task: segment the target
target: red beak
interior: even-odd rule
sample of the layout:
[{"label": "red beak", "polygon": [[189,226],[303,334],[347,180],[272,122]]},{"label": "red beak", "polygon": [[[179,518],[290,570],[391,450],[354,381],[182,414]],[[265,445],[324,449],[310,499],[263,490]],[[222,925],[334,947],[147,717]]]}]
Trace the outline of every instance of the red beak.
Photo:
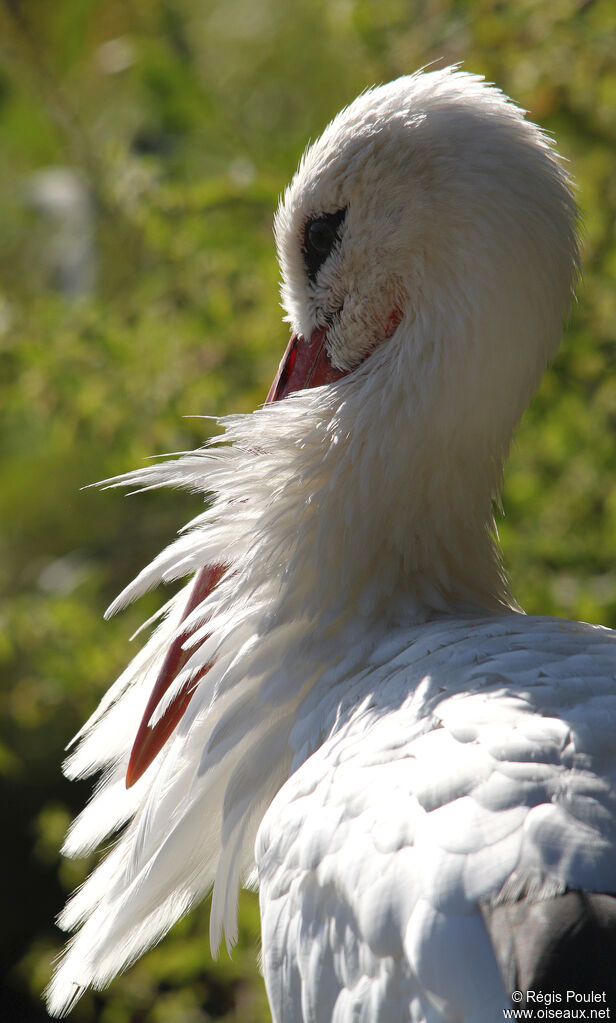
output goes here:
[{"label": "red beak", "polygon": [[265,405],[282,399],[293,392],[334,382],[344,376],[346,372],[335,368],[330,362],[326,347],[327,335],[326,327],[315,331],[307,342],[302,336],[293,334],[281,361],[276,376],[268,393]]},{"label": "red beak", "polygon": [[[133,744],[126,775],[126,788],[133,786],[152,762],[170,737],[183,715],[199,683],[211,668],[211,664],[206,664],[177,694],[154,725],[150,725],[151,719],[164,694],[182,670],[194,650],[186,650],[185,645],[190,636],[190,630],[179,633],[170,645],[154,685]],[[282,399],[292,392],[333,382],[344,376],[346,372],[333,368],[326,349],[327,334],[325,327],[315,331],[308,341],[297,335],[292,335],[265,403],[268,404]],[[225,570],[223,564],[204,567],[196,574],[192,590],[182,617],[183,622],[192,612],[216,587]]]}]

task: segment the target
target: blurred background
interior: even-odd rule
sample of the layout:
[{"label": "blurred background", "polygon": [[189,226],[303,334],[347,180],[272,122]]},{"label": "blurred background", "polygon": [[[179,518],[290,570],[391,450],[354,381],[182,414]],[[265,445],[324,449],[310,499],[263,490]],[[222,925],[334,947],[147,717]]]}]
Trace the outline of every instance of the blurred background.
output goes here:
[{"label": "blurred background", "polygon": [[[293,0],[3,0],[0,4],[0,516],[0,661],[0,782],[3,800],[0,1022],[44,1023],[40,993],[62,941],[52,919],[91,864],[62,862],[58,850],[65,828],[91,787],[62,781],[63,748],[132,653],[128,638],[162,598],[156,593],[108,624],[101,617],[109,601],[200,507],[195,498],[171,493],[127,497],[82,486],[140,465],[148,455],[198,446],[214,427],[197,416],[252,409],[263,400],[287,339],[278,303],[278,273],[270,230],[277,201],[308,139],[363,88],[427,65],[460,61],[505,89],[556,137],[578,183],[584,223],[584,278],[560,354],[519,430],[507,472],[500,532],[515,593],[526,610],[616,625],[616,386],[614,337],[616,329],[616,7],[611,0]],[[212,1020],[255,1022],[269,1019],[258,969],[258,916],[254,896],[244,897],[241,910],[241,941],[233,956],[213,963],[207,946],[206,905],[179,924],[164,942],[103,995],[86,995],[72,1015],[75,1023],[200,1023]]]}]

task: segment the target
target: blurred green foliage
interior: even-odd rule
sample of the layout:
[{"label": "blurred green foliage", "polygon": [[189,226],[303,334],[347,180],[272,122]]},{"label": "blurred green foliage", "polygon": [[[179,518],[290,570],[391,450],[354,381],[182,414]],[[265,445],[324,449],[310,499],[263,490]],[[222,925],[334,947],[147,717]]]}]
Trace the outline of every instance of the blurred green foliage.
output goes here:
[{"label": "blurred green foliage", "polygon": [[[8,968],[0,996],[0,1021],[43,1023],[40,994],[61,941],[51,919],[89,864],[61,863],[58,848],[69,817],[86,800],[89,786],[64,783],[58,770],[63,748],[128,658],[130,633],[157,605],[154,595],[109,624],[101,622],[104,606],[198,508],[194,499],[172,493],[129,498],[81,487],[138,465],[149,455],[198,445],[214,427],[198,415],[250,409],[262,400],[285,342],[271,233],[272,212],[307,140],[363,88],[430,63],[459,61],[496,82],[556,136],[578,183],[584,222],[584,279],[563,348],[519,430],[507,472],[501,535],[515,592],[526,610],[616,624],[616,539],[614,334],[616,322],[616,7],[605,0],[294,0],[5,0],[0,9],[0,443],[2,451],[0,577],[4,597],[0,617],[0,783],[5,800],[3,962]],[[257,969],[258,915],[254,896],[246,896],[241,907],[241,940],[233,958],[212,962],[207,946],[206,908],[199,909],[107,993],[85,997],[73,1014],[76,1023],[201,1023],[210,1019],[256,1021],[269,1018]],[[93,290],[72,300],[58,292],[63,223],[35,200],[37,171],[68,166],[83,189]]]}]

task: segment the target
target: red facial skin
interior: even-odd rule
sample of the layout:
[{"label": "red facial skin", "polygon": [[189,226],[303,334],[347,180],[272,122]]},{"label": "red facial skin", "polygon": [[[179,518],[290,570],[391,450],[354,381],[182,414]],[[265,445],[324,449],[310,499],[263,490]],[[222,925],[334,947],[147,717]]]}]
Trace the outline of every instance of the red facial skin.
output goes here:
[{"label": "red facial skin", "polygon": [[[151,693],[133,744],[126,775],[126,788],[135,784],[160,752],[180,721],[199,683],[211,668],[211,664],[204,665],[195,676],[186,683],[154,725],[150,725],[151,719],[164,694],[180,673],[194,651],[184,647],[191,634],[190,629],[178,634],[170,645]],[[328,384],[338,380],[350,372],[337,369],[330,362],[326,347],[327,329],[321,328],[313,332],[308,341],[297,335],[292,335],[265,403],[269,404],[283,399],[292,392]],[[196,575],[182,618],[183,622],[216,587],[225,571],[225,565],[204,566]],[[392,335],[401,319],[401,312],[396,307],[390,315],[384,335],[384,339]]]}]

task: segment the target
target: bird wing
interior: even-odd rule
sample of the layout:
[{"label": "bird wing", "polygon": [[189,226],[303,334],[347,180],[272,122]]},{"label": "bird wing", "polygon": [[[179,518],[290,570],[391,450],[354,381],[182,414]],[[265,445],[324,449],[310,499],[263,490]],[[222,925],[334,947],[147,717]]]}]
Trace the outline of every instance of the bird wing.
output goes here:
[{"label": "bird wing", "polygon": [[[339,700],[335,691],[312,694],[310,713],[297,715],[308,731],[318,723],[325,742],[290,776],[264,817],[256,843],[261,892],[265,975],[275,1020],[306,1021],[400,1019],[400,1005],[407,1005],[409,1021],[496,1020],[510,1002],[485,920],[487,907],[550,901],[568,889],[616,893],[616,754],[613,738],[616,721],[616,635],[608,630],[550,619],[510,615],[489,620],[437,622],[389,636],[374,652],[370,668]],[[304,732],[295,733],[300,748]]]}]

